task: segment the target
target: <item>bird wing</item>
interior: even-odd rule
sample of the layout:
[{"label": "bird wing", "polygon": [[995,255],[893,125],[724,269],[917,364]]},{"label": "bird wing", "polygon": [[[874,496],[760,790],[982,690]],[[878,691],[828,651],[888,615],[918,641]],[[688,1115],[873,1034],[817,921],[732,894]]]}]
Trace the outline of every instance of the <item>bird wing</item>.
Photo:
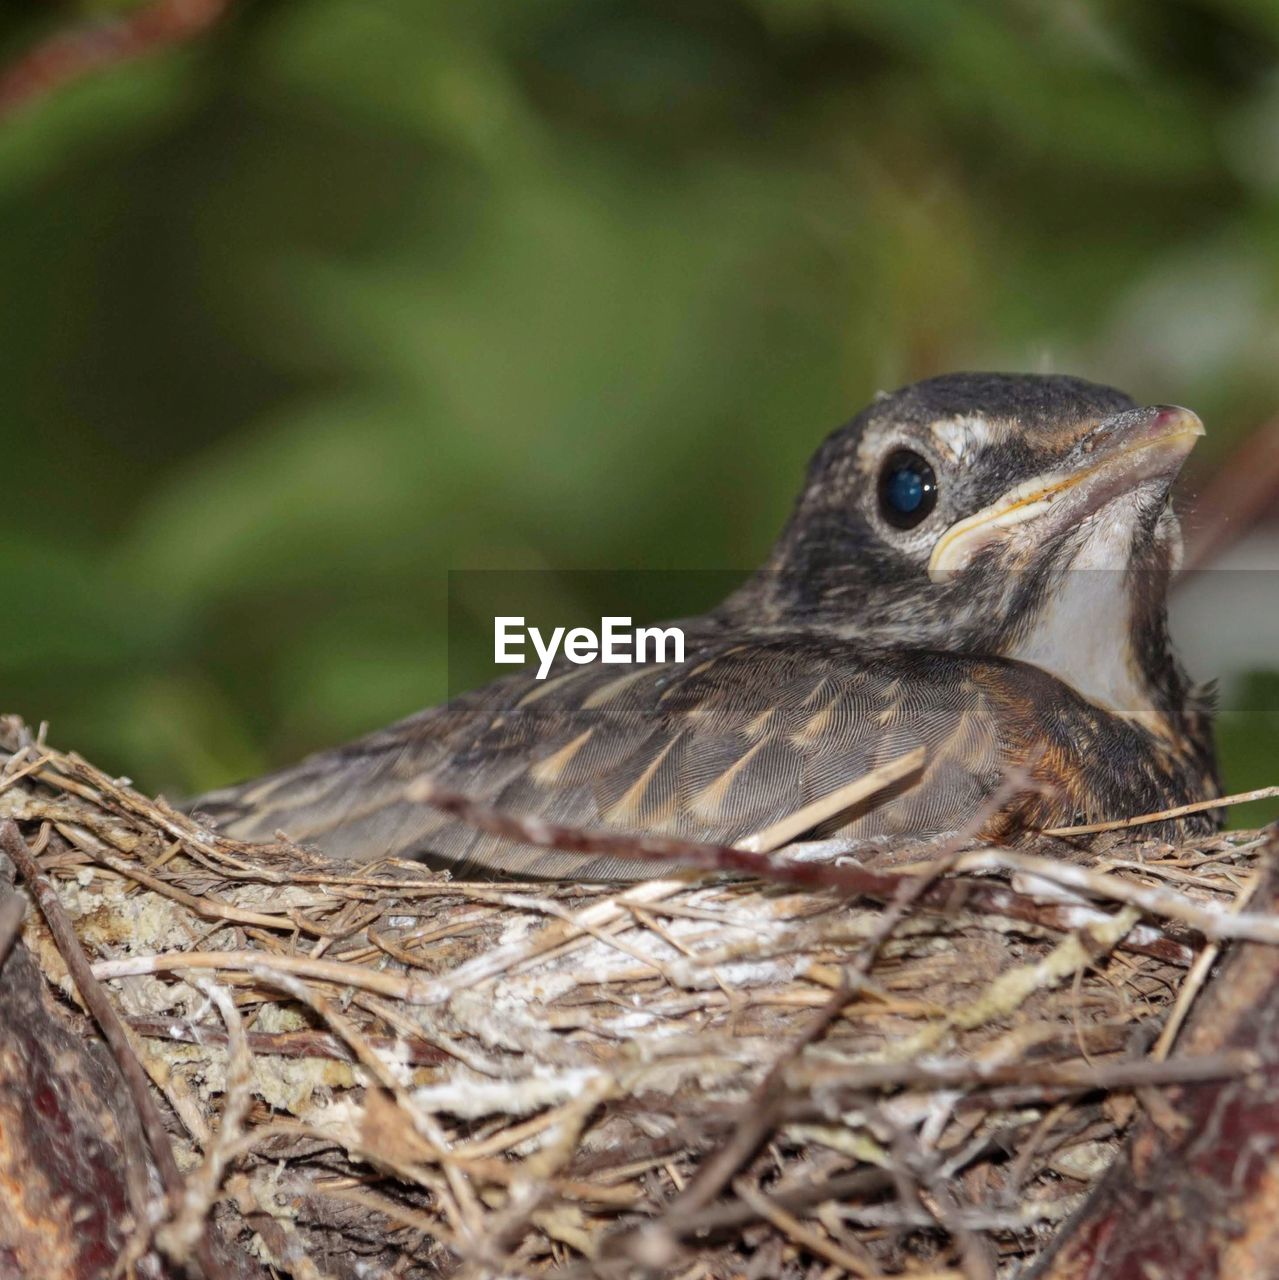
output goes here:
[{"label": "bird wing", "polygon": [[246,840],[271,839],[277,831],[336,857],[365,861],[390,856],[422,858],[463,872],[552,878],[623,879],[653,875],[653,866],[540,849],[477,831],[405,794],[421,778],[516,814],[583,828],[730,843],[740,841],[921,745],[927,753],[922,772],[829,821],[814,834],[846,833],[857,838],[924,837],[962,825],[1001,781],[1009,755],[1007,671],[942,654],[876,654],[827,638],[784,634],[708,639],[692,644],[683,663],[624,667],[596,664],[560,667],[544,681],[517,675],[263,779],[208,796],[193,806],[229,835]]}]

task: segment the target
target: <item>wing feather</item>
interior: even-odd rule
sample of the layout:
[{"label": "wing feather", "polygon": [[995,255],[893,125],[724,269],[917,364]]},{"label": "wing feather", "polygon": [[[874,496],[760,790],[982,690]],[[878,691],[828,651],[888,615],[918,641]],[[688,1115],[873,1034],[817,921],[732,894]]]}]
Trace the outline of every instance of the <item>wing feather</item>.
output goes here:
[{"label": "wing feather", "polygon": [[530,676],[513,677],[267,778],[206,797],[198,806],[229,834],[244,839],[269,839],[277,829],[339,857],[368,860],[385,856],[418,857],[471,872],[597,878],[651,874],[651,868],[540,850],[483,835],[405,798],[407,784],[422,776],[513,812],[577,826],[726,842],[740,840],[922,744],[928,753],[919,783],[898,785],[824,825],[820,833],[841,832],[869,839],[900,834],[924,838],[965,822],[997,783],[1014,748],[1004,726],[1018,663],[974,677],[974,659],[867,652],[851,644],[805,634],[761,634],[750,641],[703,638],[684,664],[653,664],[624,672],[600,665],[571,668],[539,683]]}]

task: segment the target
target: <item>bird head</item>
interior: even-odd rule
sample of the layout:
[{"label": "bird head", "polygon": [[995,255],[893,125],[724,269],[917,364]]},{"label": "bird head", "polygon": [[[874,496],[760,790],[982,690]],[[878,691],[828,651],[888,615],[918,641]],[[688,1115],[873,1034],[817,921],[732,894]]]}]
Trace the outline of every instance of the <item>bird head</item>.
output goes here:
[{"label": "bird head", "polygon": [[1165,602],[1168,579],[1180,556],[1180,531],[1170,503],[1170,487],[1204,427],[1190,410],[1164,405],[1143,407],[1117,390],[1066,376],[958,374],[937,377],[882,396],[824,442],[810,465],[805,487],[765,569],[743,595],[767,621],[823,627],[873,644],[987,654],[1035,662],[1109,709],[1141,719],[1151,714],[1147,686],[1168,683]]}]

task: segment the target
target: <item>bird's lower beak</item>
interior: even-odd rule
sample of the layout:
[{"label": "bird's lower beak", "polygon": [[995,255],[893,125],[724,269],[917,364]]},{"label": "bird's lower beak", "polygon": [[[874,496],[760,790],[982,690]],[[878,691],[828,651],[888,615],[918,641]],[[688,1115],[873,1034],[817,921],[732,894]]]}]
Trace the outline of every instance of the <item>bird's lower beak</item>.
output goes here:
[{"label": "bird's lower beak", "polygon": [[1161,480],[1171,484],[1198,438],[1206,433],[1200,418],[1190,410],[1177,406],[1153,406],[1124,412],[1104,420],[1075,446],[1066,465],[1018,485],[994,503],[949,527],[935,543],[927,569],[934,582],[968,566],[980,551],[1033,523],[1026,531],[1037,542],[1073,526],[1119,496],[1147,482]]}]

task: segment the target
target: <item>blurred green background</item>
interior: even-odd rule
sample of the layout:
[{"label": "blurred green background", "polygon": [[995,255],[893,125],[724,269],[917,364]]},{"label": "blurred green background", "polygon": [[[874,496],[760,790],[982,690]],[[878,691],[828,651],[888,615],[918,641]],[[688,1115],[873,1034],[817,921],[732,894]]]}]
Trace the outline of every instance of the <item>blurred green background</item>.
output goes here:
[{"label": "blurred green background", "polygon": [[[1200,410],[1210,427],[1201,467],[1275,414],[1279,340],[1279,8],[1272,0],[979,2],[975,0],[431,3],[426,0],[244,0],[199,41],[80,80],[0,121],[0,372],[5,482],[0,514],[0,672],[4,709],[52,722],[51,737],[152,788],[182,794],[257,772],[439,700],[447,690],[447,568],[739,568],[763,555],[816,442],[880,388],[961,366],[1070,371]],[[0,53],[10,63],[52,31],[137,6],[5,0]],[[1274,704],[1227,729],[1228,785],[1279,783]]]}]

